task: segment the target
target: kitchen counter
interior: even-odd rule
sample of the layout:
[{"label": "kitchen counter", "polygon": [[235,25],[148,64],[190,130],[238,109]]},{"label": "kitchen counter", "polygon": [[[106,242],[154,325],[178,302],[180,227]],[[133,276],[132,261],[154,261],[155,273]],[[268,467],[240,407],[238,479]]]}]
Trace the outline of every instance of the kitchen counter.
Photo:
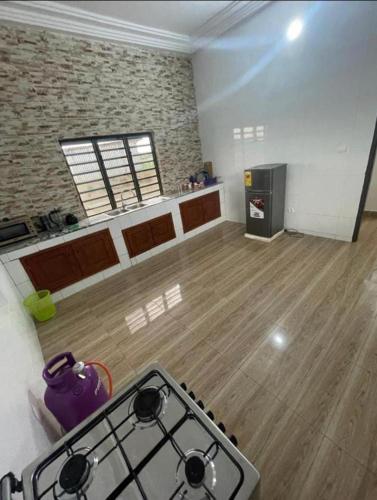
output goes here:
[{"label": "kitchen counter", "polygon": [[[213,185],[184,191],[168,193],[146,201],[147,206],[140,207],[128,210],[122,213],[116,215],[102,214],[81,220],[73,229],[65,228],[61,231],[51,232],[43,232],[32,238],[2,247],[0,247],[0,255],[4,256],[9,253],[9,260],[12,260],[13,252],[17,252],[17,259],[21,256],[18,251],[19,251],[25,255],[33,252],[26,251],[25,254],[21,251],[42,242],[48,242],[56,238],[60,238],[77,232],[78,231],[89,228],[107,221],[110,221],[116,218],[128,215],[137,211],[148,209],[149,207],[161,204],[175,199],[184,197],[195,193],[208,191],[208,190],[217,186],[222,185],[222,183],[218,183]],[[6,262],[8,259],[0,259]]]},{"label": "kitchen counter", "polygon": [[[79,226],[76,230],[50,234],[42,234],[35,238],[2,249],[0,258],[23,298],[35,291],[34,287],[20,260],[24,257],[61,245],[86,236],[106,230],[110,235],[118,257],[119,263],[63,288],[52,294],[55,302],[67,297],[116,273],[135,265],[196,235],[224,221],[225,207],[224,187],[222,183],[198,189],[177,193],[171,193],[167,196],[156,198],[146,205],[117,215],[106,215],[80,221]],[[174,230],[172,239],[134,256],[130,255],[122,232],[129,228],[157,219],[170,213]],[[220,216],[203,223],[196,227],[184,230],[180,208],[182,203],[215,191],[219,191]]]}]

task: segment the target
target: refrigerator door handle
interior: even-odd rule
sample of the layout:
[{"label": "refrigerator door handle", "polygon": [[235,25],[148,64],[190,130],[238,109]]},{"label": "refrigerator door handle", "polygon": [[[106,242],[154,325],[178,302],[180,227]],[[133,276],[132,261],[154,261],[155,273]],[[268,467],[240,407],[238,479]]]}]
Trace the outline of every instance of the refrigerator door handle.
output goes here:
[{"label": "refrigerator door handle", "polygon": [[272,195],[272,191],[263,191],[257,190],[249,189],[248,188],[247,193],[258,195]]}]

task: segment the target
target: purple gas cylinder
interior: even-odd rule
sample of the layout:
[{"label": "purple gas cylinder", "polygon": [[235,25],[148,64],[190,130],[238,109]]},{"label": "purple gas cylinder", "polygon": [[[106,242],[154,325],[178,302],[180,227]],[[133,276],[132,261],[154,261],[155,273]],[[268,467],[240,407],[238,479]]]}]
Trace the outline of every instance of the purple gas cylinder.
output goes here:
[{"label": "purple gas cylinder", "polygon": [[76,361],[71,352],[66,352],[58,355],[51,359],[46,365],[43,371],[43,377],[47,384],[47,386],[44,397],[45,404],[65,430],[69,431],[109,400],[109,395],[102,381],[93,365]]}]

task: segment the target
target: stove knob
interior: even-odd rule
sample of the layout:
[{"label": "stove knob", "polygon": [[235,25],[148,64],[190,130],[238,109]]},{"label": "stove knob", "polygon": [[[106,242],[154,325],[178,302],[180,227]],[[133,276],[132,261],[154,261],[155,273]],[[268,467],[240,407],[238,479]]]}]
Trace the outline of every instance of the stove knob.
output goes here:
[{"label": "stove knob", "polygon": [[195,395],[192,390],[191,392],[190,390],[189,395],[194,401],[195,399]]},{"label": "stove knob", "polygon": [[233,435],[232,434],[229,438],[229,439],[232,443],[234,446],[238,446],[238,442],[237,438]]},{"label": "stove knob", "polygon": [[226,431],[225,426],[221,421],[218,425],[218,427],[224,434]]},{"label": "stove knob", "polygon": [[183,390],[186,391],[187,391],[187,385],[184,383],[182,383],[180,384]]},{"label": "stove knob", "polygon": [[207,414],[208,417],[212,420],[214,420],[214,415],[212,411],[208,411]]},{"label": "stove knob", "polygon": [[197,405],[198,405],[200,409],[204,410],[204,404],[200,399],[198,402],[197,400]]}]

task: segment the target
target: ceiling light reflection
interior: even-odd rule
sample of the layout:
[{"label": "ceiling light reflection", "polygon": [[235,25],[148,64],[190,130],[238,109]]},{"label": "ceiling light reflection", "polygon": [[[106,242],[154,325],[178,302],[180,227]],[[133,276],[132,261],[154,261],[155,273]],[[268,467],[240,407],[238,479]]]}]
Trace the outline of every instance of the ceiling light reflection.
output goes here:
[{"label": "ceiling light reflection", "polygon": [[286,34],[288,40],[292,41],[298,38],[300,35],[302,31],[303,27],[303,22],[299,19],[297,18],[292,21],[289,25]]},{"label": "ceiling light reflection", "polygon": [[280,328],[276,328],[269,336],[268,339],[269,341],[272,345],[274,347],[278,350],[283,351],[287,348],[288,343],[288,338],[286,333],[284,329]]}]

